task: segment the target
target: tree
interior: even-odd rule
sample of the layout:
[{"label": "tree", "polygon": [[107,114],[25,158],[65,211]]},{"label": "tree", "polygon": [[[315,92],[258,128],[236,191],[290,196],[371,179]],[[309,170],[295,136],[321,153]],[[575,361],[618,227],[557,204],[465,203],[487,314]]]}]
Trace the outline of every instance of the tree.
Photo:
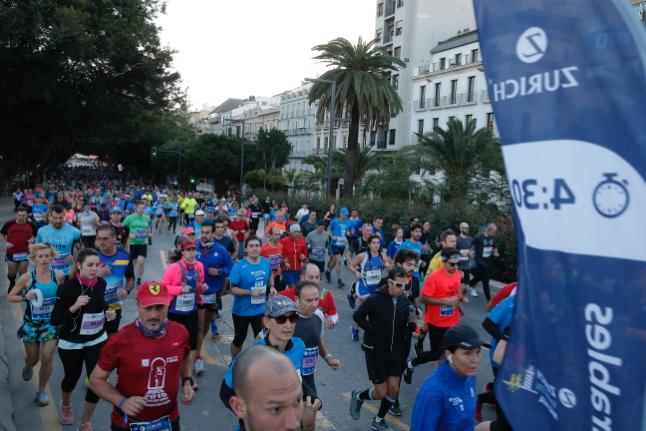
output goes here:
[{"label": "tree", "polygon": [[[369,171],[379,166],[382,158],[380,155],[374,152],[367,146],[361,146],[356,155],[356,162],[354,166],[354,187],[357,188],[362,186],[364,178]],[[348,149],[342,148],[333,152],[333,168],[339,172],[343,172],[345,168],[345,162],[348,157]]]},{"label": "tree", "polygon": [[423,136],[419,135],[421,142],[411,149],[419,154],[419,163],[418,167],[426,170],[433,174],[439,172],[443,175],[449,199],[456,202],[460,206],[468,204],[471,182],[479,177],[489,177],[491,171],[496,171],[504,175],[504,167],[500,145],[490,129],[486,128],[476,129],[476,122],[473,118],[465,124],[455,119],[449,119],[446,129],[435,127],[432,133]]},{"label": "tree", "polygon": [[292,150],[292,146],[283,132],[275,128],[268,130],[260,128],[257,139],[255,144],[257,157],[261,159],[263,169],[267,172],[276,169],[280,169],[288,163]]},{"label": "tree", "polygon": [[374,193],[384,199],[395,199],[412,198],[417,184],[410,178],[414,172],[413,163],[411,163],[412,157],[408,152],[400,150],[392,157],[386,158],[382,158],[375,170],[369,173],[366,177],[364,187],[366,191]]},{"label": "tree", "polygon": [[[387,76],[391,72],[405,67],[405,63],[401,60],[391,56],[382,48],[374,46],[376,41],[364,42],[360,37],[356,45],[343,38],[337,38],[325,44],[315,46],[313,50],[321,53],[314,57],[332,68],[319,78],[334,81],[337,87],[335,106],[336,116],[347,115],[350,119],[347,149],[344,165],[344,197],[352,197],[353,189],[351,185],[355,184],[360,122],[368,129],[371,129],[379,124],[387,124],[392,114],[398,113],[402,108],[402,102]],[[309,104],[318,101],[317,120],[323,122],[330,105],[331,89],[327,83],[315,82],[309,92]]]}]

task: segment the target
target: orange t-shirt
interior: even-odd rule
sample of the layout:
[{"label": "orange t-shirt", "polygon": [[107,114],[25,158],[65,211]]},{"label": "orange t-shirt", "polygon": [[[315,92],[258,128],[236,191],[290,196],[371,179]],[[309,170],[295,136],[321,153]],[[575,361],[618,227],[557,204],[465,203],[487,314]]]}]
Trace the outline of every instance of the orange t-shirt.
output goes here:
[{"label": "orange t-shirt", "polygon": [[283,249],[282,244],[279,243],[277,247],[272,247],[271,243],[269,242],[262,245],[260,255],[265,258],[269,259],[273,275],[276,275],[280,273],[280,267],[282,259],[282,255]]},{"label": "orange t-shirt", "polygon": [[[455,271],[453,274],[449,274],[443,267],[426,277],[422,291],[423,295],[437,299],[442,299],[457,296],[461,296],[460,292],[461,276],[459,271]],[[434,304],[426,304],[425,322],[434,326],[441,327],[450,327],[459,323],[459,312],[457,306]]]}]

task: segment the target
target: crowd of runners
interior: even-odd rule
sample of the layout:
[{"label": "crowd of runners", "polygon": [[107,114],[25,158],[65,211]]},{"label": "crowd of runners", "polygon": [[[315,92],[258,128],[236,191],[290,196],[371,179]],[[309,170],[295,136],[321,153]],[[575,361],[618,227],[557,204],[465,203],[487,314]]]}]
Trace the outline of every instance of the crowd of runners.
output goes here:
[{"label": "crowd of runners", "polygon": [[[492,262],[497,256],[495,223],[472,236],[467,222],[443,231],[437,240],[430,235],[430,224],[417,218],[389,233],[380,217],[363,220],[357,210],[345,208],[289,208],[285,202],[193,192],[179,193],[173,190],[130,183],[110,177],[100,180],[79,170],[75,176],[66,172],[39,187],[14,191],[15,218],[2,226],[9,287],[7,301],[25,304],[24,320],[17,333],[25,347],[24,381],[33,379],[33,367],[40,361],[36,405],[49,404],[46,390],[56,349],[64,370],[58,419],[65,426],[77,422],[70,397],[81,377],[88,383],[78,430],[92,430],[92,415],[100,399],[112,403],[111,430],[180,430],[178,400],[189,405],[199,389],[196,376],[206,372],[201,353],[205,338],[221,339],[217,321],[223,317],[222,299],[231,294],[234,335],[230,348],[232,361],[219,388],[219,397],[238,419],[241,430],[315,430],[317,412],[325,406],[316,389],[316,369],[321,361],[334,370],[343,366],[325,340],[326,330],[344,331],[363,349],[369,386],[352,390],[349,408],[352,419],[359,419],[364,402],[375,402],[378,410],[369,427],[374,431],[391,430],[386,415],[402,416],[398,395],[403,382],[410,384],[416,366],[434,360],[438,365],[420,388],[410,422],[412,431],[511,430],[491,390],[476,395],[475,380],[483,344],[488,346],[495,372],[501,361],[511,325],[516,284],[508,285],[491,298],[489,279]],[[491,307],[483,325],[493,338],[486,344],[472,328],[460,323],[460,316],[480,287]],[[164,272],[144,280],[144,269],[149,247],[163,231],[176,235]],[[135,301],[138,316],[133,322],[121,322],[124,301]],[[496,405],[497,420],[482,422],[481,405]],[[354,308],[352,323],[340,321],[337,306]],[[345,264],[356,280],[349,286],[342,281],[341,269]],[[348,303],[336,304],[332,289],[343,289]],[[116,371],[116,383],[109,377]]]}]

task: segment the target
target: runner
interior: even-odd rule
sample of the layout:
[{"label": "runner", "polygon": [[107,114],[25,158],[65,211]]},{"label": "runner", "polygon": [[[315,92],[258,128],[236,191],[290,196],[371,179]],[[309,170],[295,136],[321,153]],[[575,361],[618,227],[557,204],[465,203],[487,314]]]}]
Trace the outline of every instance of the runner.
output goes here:
[{"label": "runner", "polygon": [[[457,246],[457,242],[455,232],[451,229],[446,229],[441,233],[440,238],[441,250],[436,253],[432,258],[429,263],[428,268],[427,275],[432,273],[442,268],[443,268],[443,264],[442,251],[449,249],[455,249]],[[462,253],[460,250],[460,257],[462,257]],[[463,261],[461,259],[460,263]]]},{"label": "runner", "polygon": [[378,216],[374,216],[372,223],[372,234],[379,236],[381,241],[381,248],[385,249],[387,245],[385,234],[383,230],[383,225],[384,221],[382,217]]},{"label": "runner", "polygon": [[293,287],[299,282],[301,273],[304,265],[308,260],[308,246],[301,233],[300,225],[295,223],[289,226],[289,236],[280,240],[282,247],[282,276],[285,287]]},{"label": "runner", "polygon": [[[348,219],[349,210],[345,207],[340,209],[340,217],[331,219],[328,229],[328,232],[331,237],[330,257],[327,269],[325,272],[326,281],[331,284],[331,271],[336,269],[338,287],[342,289],[345,285],[341,278],[341,268],[340,264],[347,242],[346,234],[350,227],[350,223]],[[329,209],[332,211],[333,207]]]},{"label": "runner", "polygon": [[214,317],[218,313],[218,309],[222,307],[220,297],[224,290],[227,277],[230,273],[233,265],[233,262],[228,251],[218,244],[213,241],[214,226],[210,223],[206,223],[202,225],[200,242],[197,245],[197,259],[202,263],[205,273],[205,281],[208,286],[207,290],[201,293],[202,301],[199,312],[198,325],[197,354],[195,364],[195,371],[198,376],[204,371],[204,365],[200,355],[203,341],[211,326],[212,334],[219,335],[217,325],[213,326],[215,324]]},{"label": "runner", "polygon": [[296,223],[300,223],[302,219],[306,219],[310,212],[309,208],[307,203],[302,203],[302,205],[297,212],[295,216]]},{"label": "runner", "polygon": [[96,230],[100,224],[100,219],[96,212],[91,209],[90,203],[86,201],[83,207],[83,211],[77,214],[77,220],[81,234],[81,241],[84,247],[89,248],[95,248]]},{"label": "runner", "polygon": [[[169,320],[182,324],[187,329],[189,337],[190,352],[188,359],[193,367],[197,354],[197,342],[199,330],[198,323],[198,307],[201,303],[201,292],[208,290],[208,286],[204,281],[205,273],[203,264],[196,260],[197,247],[193,240],[186,239],[181,243],[182,257],[179,261],[168,266],[165,271],[161,281],[173,298],[170,304],[168,316]],[[198,386],[194,383],[193,387],[196,391]]]},{"label": "runner", "polygon": [[[304,238],[308,236],[310,232],[315,231],[318,225],[317,216],[317,212],[313,209],[309,211],[306,219],[299,223],[301,227]],[[324,227],[323,230],[325,230],[325,223],[322,219],[321,221]]]},{"label": "runner", "polygon": [[395,237],[390,243],[388,246],[387,251],[387,255],[393,260],[404,240],[403,239],[403,229],[399,228],[398,228],[395,233]]},{"label": "runner", "polygon": [[[236,214],[235,219],[229,223],[229,228],[235,232],[235,237],[239,244],[244,244],[245,240],[249,237],[249,225],[245,219],[244,210],[239,209]],[[242,258],[244,253],[244,247],[239,247],[237,258]]]},{"label": "runner", "polygon": [[[351,271],[357,276],[356,286],[356,299],[360,305],[371,295],[373,294],[379,285],[382,277],[382,272],[392,266],[392,262],[381,248],[381,242],[379,236],[373,235],[368,238],[367,243],[370,250],[361,253],[356,256],[350,267]],[[356,321],[350,328],[353,341],[359,341],[359,329]],[[348,297],[351,308],[355,308],[355,299],[351,293]]]},{"label": "runner", "polygon": [[[469,225],[465,222],[459,224],[460,233],[456,239],[456,247],[460,252],[460,263],[459,268],[463,275],[462,283],[468,287],[471,276],[471,271],[475,264],[474,259],[473,244],[473,238],[469,235],[470,229]],[[471,296],[477,297],[477,292],[475,288],[469,288],[469,292]]]},{"label": "runner", "polygon": [[100,264],[97,276],[106,280],[105,301],[111,310],[116,311],[116,316],[114,320],[106,323],[105,328],[109,337],[118,331],[121,318],[123,303],[124,301],[134,288],[135,282],[133,264],[132,260],[127,252],[118,249],[116,245],[117,237],[114,228],[108,225],[103,225],[98,228],[96,239],[97,251],[99,252]]},{"label": "runner", "polygon": [[316,265],[321,273],[325,271],[326,252],[330,243],[330,235],[325,229],[325,222],[321,220],[317,222],[316,229],[307,234],[306,239],[309,249],[309,262]]},{"label": "runner", "polygon": [[407,363],[407,367],[403,374],[404,381],[409,385],[412,381],[412,376],[415,366],[429,362],[438,360],[442,352],[442,337],[449,328],[458,324],[460,319],[458,309],[459,303],[468,303],[468,298],[464,297],[461,288],[461,276],[457,268],[460,261],[460,252],[455,249],[442,249],[443,268],[429,275],[425,280],[422,292],[422,303],[426,304],[425,323],[431,347],[431,351],[423,351],[423,338],[418,339],[416,348],[417,356]]},{"label": "runner", "polygon": [[198,204],[192,193],[189,192],[182,202],[180,207],[183,211],[185,217],[184,220],[184,224],[188,226],[188,225],[194,218],[196,209],[198,208]]},{"label": "runner", "polygon": [[249,326],[251,326],[254,338],[256,337],[262,328],[262,322],[267,294],[272,295],[276,293],[271,275],[271,269],[269,260],[260,256],[261,240],[255,237],[251,237],[246,240],[245,247],[247,253],[246,257],[235,263],[228,278],[231,284],[231,292],[234,297],[232,312],[234,331],[234,338],[231,345],[231,357],[234,358],[239,353],[246,338]]},{"label": "runner", "polygon": [[202,210],[201,209],[197,209],[194,214],[194,218],[191,222],[187,224],[188,227],[192,227],[194,229],[196,237],[199,238],[201,237],[201,229],[203,224],[206,217],[206,213]]},{"label": "runner", "polygon": [[497,225],[490,223],[482,234],[476,236],[473,240],[473,246],[475,254],[476,265],[473,269],[473,277],[469,283],[470,288],[474,288],[481,281],[486,300],[490,301],[491,297],[489,284],[490,278],[490,269],[492,261],[492,257],[498,257],[499,255],[496,246]]},{"label": "runner", "polygon": [[129,236],[130,254],[134,262],[135,267],[136,285],[137,289],[141,285],[141,281],[144,271],[144,265],[147,254],[148,240],[152,235],[152,226],[150,217],[144,215],[145,205],[143,202],[138,202],[135,208],[135,213],[128,215],[124,221],[124,225],[128,227],[130,232]]},{"label": "runner", "polygon": [[173,195],[170,202],[168,204],[168,227],[167,229],[169,233],[172,230],[172,234],[176,234],[177,222],[179,215],[179,204],[177,195]]},{"label": "runner", "polygon": [[[61,326],[58,347],[58,351],[64,370],[64,377],[61,384],[62,396],[60,407],[60,422],[64,425],[71,425],[75,422],[71,401],[71,395],[81,375],[84,362],[87,375],[90,375],[98,360],[100,352],[107,339],[104,325],[105,320],[112,321],[116,316],[115,310],[110,310],[104,299],[106,284],[105,280],[97,277],[100,262],[98,252],[92,249],[85,249],[79,252],[74,265],[71,278],[67,280],[57,289],[56,300],[51,317],[51,324]],[[92,426],[90,422],[99,398],[89,387],[86,392],[84,406],[79,431],[92,431]]]},{"label": "runner", "polygon": [[266,233],[267,237],[273,228],[277,228],[281,237],[287,232],[287,226],[286,221],[285,214],[282,210],[280,211],[276,211],[275,219],[266,226],[265,231],[265,235]]},{"label": "runner", "polygon": [[64,222],[64,210],[61,206],[53,205],[48,215],[49,225],[41,227],[38,231],[36,238],[36,243],[47,243],[53,246],[59,256],[53,260],[52,265],[53,269],[60,270],[67,276],[74,262],[73,250],[80,250],[81,246],[80,239],[80,230]]},{"label": "runner", "polygon": [[[103,349],[97,365],[89,378],[89,386],[99,396],[113,405],[111,424],[111,431],[146,430],[180,431],[179,414],[177,399],[181,376],[182,403],[187,406],[195,399],[195,393],[192,387],[192,366],[187,331],[182,325],[167,319],[169,305],[171,298],[165,286],[157,282],[147,282],[137,291],[137,319],[112,336]],[[117,382],[113,386],[108,380],[113,370],[117,371]]]},{"label": "runner", "polygon": [[249,208],[251,212],[250,221],[250,229],[249,236],[255,236],[259,226],[259,222],[263,211],[261,206],[258,201],[258,199],[254,194],[250,201]]},{"label": "runner", "polygon": [[283,247],[280,241],[280,233],[278,228],[272,228],[270,232],[269,240],[270,241],[262,245],[261,252],[261,256],[269,260],[272,272],[272,277],[274,280],[274,286],[279,290],[283,290],[283,285],[281,281],[281,264],[283,251]]},{"label": "runner", "polygon": [[33,373],[33,368],[40,360],[39,381],[35,401],[40,406],[45,406],[49,404],[46,388],[52,372],[52,358],[57,345],[59,329],[51,324],[51,312],[55,303],[58,286],[64,282],[64,274],[60,271],[54,271],[51,267],[51,263],[57,252],[50,246],[46,244],[34,244],[30,246],[29,261],[36,267],[30,273],[21,275],[16,284],[7,297],[7,302],[27,302],[23,319],[23,323],[18,330],[18,337],[22,339],[25,349],[26,356],[22,376],[25,381],[31,380]]},{"label": "runner", "polygon": [[421,281],[420,268],[423,268],[425,264],[421,259],[422,253],[422,244],[420,240],[422,233],[422,227],[418,224],[413,224],[410,229],[410,237],[403,242],[399,248],[399,250],[403,250],[410,249],[414,251],[420,258],[418,265],[415,269],[414,275],[417,279]]},{"label": "runner", "polygon": [[16,277],[25,274],[29,265],[28,255],[30,242],[32,242],[37,232],[36,226],[28,220],[28,210],[24,207],[19,207],[16,211],[15,220],[6,222],[0,231],[1,239],[6,242],[5,259],[7,263],[7,277],[9,281],[8,292],[12,290],[16,282]]},{"label": "runner", "polygon": [[[319,296],[318,307],[325,317],[325,329],[333,329],[338,322],[339,317],[333,296],[331,291],[321,286],[321,273],[319,267],[309,262],[301,274],[301,282],[314,282],[319,288]],[[282,295],[294,300],[296,299],[296,287],[288,288],[281,292]]]},{"label": "runner", "polygon": [[230,237],[226,236],[226,228],[224,220],[221,218],[217,218],[214,225],[215,226],[214,241],[224,247],[231,255],[232,259],[236,259],[236,253],[235,255],[236,247],[234,241]]},{"label": "runner", "polygon": [[361,391],[353,390],[351,395],[350,414],[353,419],[358,420],[363,402],[370,400],[382,400],[378,412],[371,424],[371,429],[375,431],[392,430],[384,418],[398,397],[400,376],[403,365],[403,352],[405,348],[405,335],[409,327],[409,302],[405,295],[405,288],[408,283],[408,274],[403,268],[397,267],[390,270],[388,274],[388,285],[380,288],[372,295],[355,311],[353,318],[365,332],[362,347],[365,353],[368,375],[375,387]]},{"label": "runner", "polygon": [[114,228],[116,233],[116,245],[119,250],[129,251],[128,242],[130,230],[127,226],[123,224],[122,219],[122,212],[121,207],[115,206],[110,209],[110,219],[108,225]]},{"label": "runner", "polygon": [[39,228],[47,224],[45,217],[48,211],[49,206],[44,200],[43,196],[37,196],[31,208],[32,215],[32,219],[37,228]]}]

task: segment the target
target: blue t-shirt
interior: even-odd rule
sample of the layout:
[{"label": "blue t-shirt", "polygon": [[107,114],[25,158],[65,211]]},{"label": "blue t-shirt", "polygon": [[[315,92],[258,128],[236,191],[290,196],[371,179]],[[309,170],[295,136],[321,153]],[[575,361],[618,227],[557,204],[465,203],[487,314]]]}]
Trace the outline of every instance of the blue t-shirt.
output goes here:
[{"label": "blue t-shirt", "polygon": [[353,223],[350,219],[342,220],[339,218],[334,218],[330,223],[329,227],[332,232],[332,236],[335,237],[331,244],[336,247],[345,247],[347,241],[346,234],[349,230],[352,227]]},{"label": "blue t-shirt", "polygon": [[[406,240],[400,245],[399,250],[408,249],[413,250],[421,259],[422,251],[422,243],[420,242],[415,243],[410,240]],[[420,279],[420,273],[419,271],[421,260],[419,260],[415,268],[414,276],[418,279]]]},{"label": "blue t-shirt", "polygon": [[[291,345],[284,353],[290,360],[300,375],[301,373],[301,367],[305,349],[305,344],[301,338],[297,337],[291,337]],[[237,355],[232,361],[227,370],[224,377],[225,383],[229,388],[233,388],[233,369],[239,355]],[[266,338],[262,338],[255,342],[255,345],[267,345]]]},{"label": "blue t-shirt", "polygon": [[39,203],[34,203],[32,206],[32,216],[35,223],[40,224],[44,223],[44,216],[47,211],[48,211],[48,207],[47,204],[42,203],[38,204]]},{"label": "blue t-shirt", "polygon": [[[501,333],[504,333],[511,324],[513,319],[513,315],[515,304],[515,294],[506,298],[494,307],[487,316],[491,321],[497,324]],[[491,363],[494,368],[499,367],[493,360],[493,354],[495,351],[498,341],[493,336],[490,343],[491,347],[489,353]]]},{"label": "blue t-shirt", "polygon": [[58,257],[52,261],[52,268],[56,270],[61,270],[65,275],[69,275],[71,264],[63,262],[67,257],[72,254],[74,243],[80,241],[80,231],[66,222],[61,228],[57,229],[50,225],[43,226],[38,231],[36,239],[36,243],[48,243],[59,253]]},{"label": "blue t-shirt", "polygon": [[178,211],[179,207],[179,203],[177,202],[171,202],[167,205],[170,209],[169,213],[169,217],[177,217],[179,213]]},{"label": "blue t-shirt", "polygon": [[133,267],[129,253],[119,249],[113,256],[107,256],[99,252],[99,257],[102,264],[111,267],[111,274],[107,275],[103,277],[106,282],[105,295],[105,301],[108,305],[120,302],[117,294],[119,290],[124,288],[124,282],[125,278],[133,278],[134,276]]},{"label": "blue t-shirt", "polygon": [[[272,272],[269,260],[260,256],[258,264],[253,264],[246,258],[235,263],[231,271],[229,278],[232,286],[250,290],[253,288],[261,288],[266,290]],[[232,309],[232,314],[243,316],[255,316],[264,314],[264,309],[265,295],[254,298],[252,304],[252,296],[235,296]]]},{"label": "blue t-shirt", "polygon": [[[228,251],[218,243],[214,243],[212,247],[205,249],[200,241],[197,245],[197,253],[196,258],[203,264],[205,273],[205,281],[209,287],[208,291],[200,293],[203,301],[210,304],[215,303],[215,295],[223,289],[226,278],[231,272],[233,265],[233,261]],[[216,276],[209,275],[209,268],[215,268],[219,269],[220,275]]]}]

